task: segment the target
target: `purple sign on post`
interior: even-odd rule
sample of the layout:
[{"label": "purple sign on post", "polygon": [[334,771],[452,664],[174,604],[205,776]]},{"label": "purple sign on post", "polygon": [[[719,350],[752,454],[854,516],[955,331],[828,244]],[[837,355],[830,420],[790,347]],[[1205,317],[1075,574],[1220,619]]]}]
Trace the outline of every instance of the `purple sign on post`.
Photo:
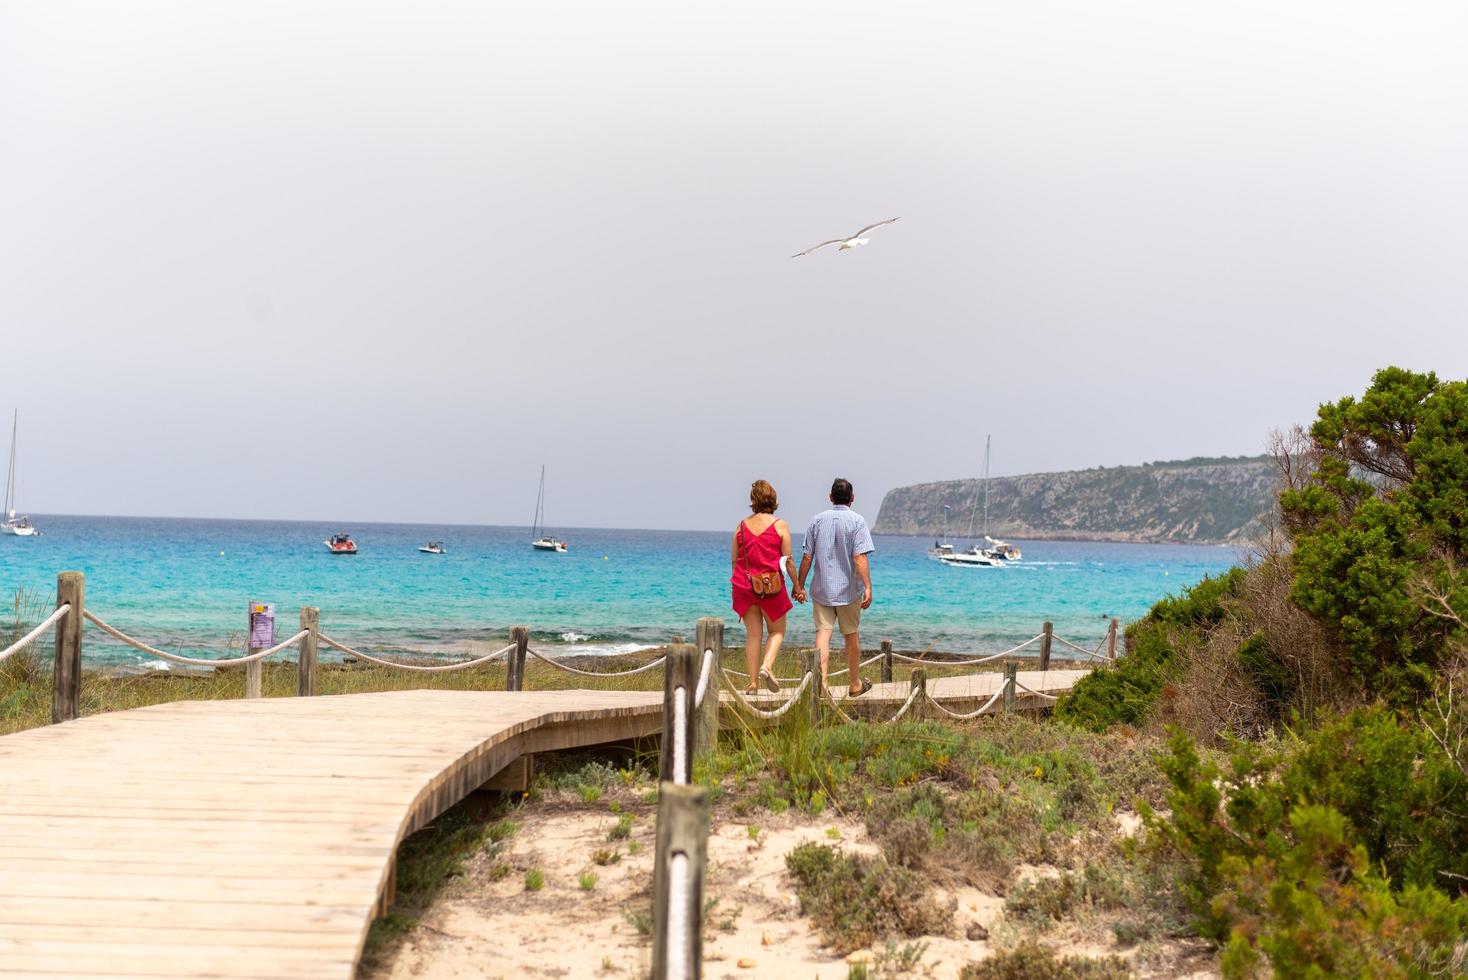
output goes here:
[{"label": "purple sign on post", "polygon": [[266,649],[275,645],[275,608],[273,603],[263,603],[251,602],[249,606],[249,627],[248,647],[255,649]]}]

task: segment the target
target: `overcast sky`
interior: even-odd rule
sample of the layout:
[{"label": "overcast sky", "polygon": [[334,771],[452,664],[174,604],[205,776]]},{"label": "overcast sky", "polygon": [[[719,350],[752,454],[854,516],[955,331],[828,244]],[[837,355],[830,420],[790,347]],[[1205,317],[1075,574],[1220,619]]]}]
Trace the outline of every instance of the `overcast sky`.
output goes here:
[{"label": "overcast sky", "polygon": [[[757,476],[776,483],[785,517],[803,523],[839,472],[871,515],[893,485],[977,474],[990,431],[996,474],[1262,451],[1268,429],[1308,419],[1319,401],[1358,391],[1386,363],[1468,376],[1468,65],[1464,3],[1149,2],[757,3],[72,3],[0,1],[0,408],[21,410],[21,505],[34,512],[490,523],[528,523],[544,461],[552,526],[732,527]],[[805,246],[899,214],[864,250],[789,258]]]}]

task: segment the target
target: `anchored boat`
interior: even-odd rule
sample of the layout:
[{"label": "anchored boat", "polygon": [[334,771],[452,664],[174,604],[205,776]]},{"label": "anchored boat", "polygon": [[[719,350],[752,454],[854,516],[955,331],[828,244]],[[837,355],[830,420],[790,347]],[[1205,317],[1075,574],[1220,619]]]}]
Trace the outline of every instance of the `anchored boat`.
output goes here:
[{"label": "anchored boat", "polygon": [[447,554],[442,541],[431,541],[419,547],[419,552],[428,554],[441,555]]},{"label": "anchored boat", "polygon": [[26,515],[17,515],[15,507],[16,499],[16,440],[18,424],[18,408],[13,418],[12,442],[10,453],[4,505],[3,518],[0,522],[0,533],[24,537],[40,535],[39,529],[34,526]]},{"label": "anchored boat", "polygon": [[356,544],[349,534],[342,532],[330,536],[324,543],[331,554],[344,555],[355,555],[358,551]]},{"label": "anchored boat", "polygon": [[544,511],[545,468],[543,464],[540,479],[536,510],[532,532],[531,547],[536,550],[562,554],[567,553],[568,547],[566,543],[547,533],[543,523]]}]

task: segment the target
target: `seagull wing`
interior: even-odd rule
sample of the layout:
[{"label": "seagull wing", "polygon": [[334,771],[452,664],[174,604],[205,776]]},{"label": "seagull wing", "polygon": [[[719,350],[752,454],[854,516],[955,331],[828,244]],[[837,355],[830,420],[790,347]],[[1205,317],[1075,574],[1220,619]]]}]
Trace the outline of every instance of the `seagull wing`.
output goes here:
[{"label": "seagull wing", "polygon": [[874,229],[883,225],[890,224],[898,220],[900,216],[873,223],[863,228],[851,237],[859,237]]},{"label": "seagull wing", "polygon": [[794,254],[790,257],[799,257],[808,254],[828,245],[839,244],[847,240],[844,238],[839,238],[824,242],[800,252]]}]

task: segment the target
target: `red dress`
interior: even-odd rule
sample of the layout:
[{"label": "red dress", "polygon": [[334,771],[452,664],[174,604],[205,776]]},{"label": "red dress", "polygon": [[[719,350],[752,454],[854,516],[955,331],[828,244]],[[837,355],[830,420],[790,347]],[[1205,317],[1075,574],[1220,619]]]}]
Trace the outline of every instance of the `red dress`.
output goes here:
[{"label": "red dress", "polygon": [[773,571],[781,573],[782,555],[782,540],[773,521],[762,533],[753,534],[742,521],[737,532],[739,552],[731,578],[734,611],[741,619],[750,608],[757,606],[771,622],[786,615],[792,607],[792,602],[785,590],[783,573],[781,577],[782,587],[778,594],[764,598],[756,597],[750,587],[748,573]]}]

